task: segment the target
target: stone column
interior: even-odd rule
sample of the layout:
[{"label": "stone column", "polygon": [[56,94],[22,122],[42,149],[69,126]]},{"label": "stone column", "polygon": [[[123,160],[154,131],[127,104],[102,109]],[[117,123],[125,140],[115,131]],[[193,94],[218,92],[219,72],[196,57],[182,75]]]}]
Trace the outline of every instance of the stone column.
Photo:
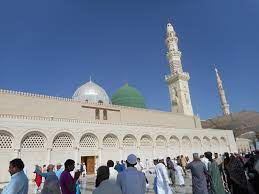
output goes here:
[{"label": "stone column", "polygon": [[179,144],[180,148],[180,155],[183,155],[182,145],[182,141],[180,140],[179,139],[180,146]]},{"label": "stone column", "polygon": [[77,166],[78,161],[79,149],[80,148],[76,147],[74,148],[75,152],[75,163]]},{"label": "stone column", "polygon": [[46,163],[49,164],[51,163],[51,154],[52,148],[47,148],[47,159]]},{"label": "stone column", "polygon": [[166,157],[173,157],[168,155],[171,154],[169,152],[169,147],[170,146],[166,145]]},{"label": "stone column", "polygon": [[120,148],[119,146],[119,152],[120,160],[123,160],[123,156],[122,151],[123,151],[121,146]]},{"label": "stone column", "polygon": [[14,156],[17,158],[21,158],[21,149],[17,148],[15,148],[14,151]]},{"label": "stone column", "polygon": [[158,156],[156,157],[155,146],[154,144],[152,147],[153,151],[152,149],[153,154],[152,152],[153,156],[152,158],[155,158],[160,157]]},{"label": "stone column", "polygon": [[102,160],[102,150],[101,146],[98,150],[99,154],[98,155],[98,166],[101,166]]},{"label": "stone column", "polygon": [[137,156],[140,157],[140,146],[138,144],[137,149]]}]

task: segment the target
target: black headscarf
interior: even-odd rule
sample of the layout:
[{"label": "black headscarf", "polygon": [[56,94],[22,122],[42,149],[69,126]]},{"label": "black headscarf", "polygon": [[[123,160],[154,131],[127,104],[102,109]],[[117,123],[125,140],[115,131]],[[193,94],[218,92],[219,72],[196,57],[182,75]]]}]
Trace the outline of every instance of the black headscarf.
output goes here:
[{"label": "black headscarf", "polygon": [[109,179],[109,175],[110,175],[109,171],[109,167],[105,166],[100,166],[97,170],[97,175],[95,185],[95,187],[98,187],[102,181],[107,180],[105,179]]}]

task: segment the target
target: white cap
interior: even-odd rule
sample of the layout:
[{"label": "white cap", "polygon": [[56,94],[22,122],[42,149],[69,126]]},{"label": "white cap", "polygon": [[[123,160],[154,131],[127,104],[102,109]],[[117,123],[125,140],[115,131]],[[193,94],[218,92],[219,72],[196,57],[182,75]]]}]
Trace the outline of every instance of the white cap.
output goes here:
[{"label": "white cap", "polygon": [[131,154],[127,157],[127,161],[129,164],[133,164],[133,165],[137,163],[137,159],[136,155],[132,154]]}]

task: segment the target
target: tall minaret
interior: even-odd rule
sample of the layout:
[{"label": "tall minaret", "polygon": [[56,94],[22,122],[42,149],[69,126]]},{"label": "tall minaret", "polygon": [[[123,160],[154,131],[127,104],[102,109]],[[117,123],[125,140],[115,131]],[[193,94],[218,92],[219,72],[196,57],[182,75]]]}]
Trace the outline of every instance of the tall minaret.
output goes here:
[{"label": "tall minaret", "polygon": [[220,76],[216,67],[215,65],[215,67],[216,77],[218,90],[221,102],[221,107],[224,115],[228,115],[230,114],[229,105],[227,102],[225,94],[222,83]]},{"label": "tall minaret", "polygon": [[168,85],[169,89],[171,104],[171,108],[172,112],[178,113],[182,113],[186,115],[193,115],[193,110],[190,95],[188,83],[190,77],[188,73],[183,71],[181,60],[181,53],[178,48],[178,39],[174,30],[173,26],[169,23],[167,25],[167,31],[166,44],[168,49],[167,56],[169,63],[170,70],[170,74],[165,76],[165,79]]}]

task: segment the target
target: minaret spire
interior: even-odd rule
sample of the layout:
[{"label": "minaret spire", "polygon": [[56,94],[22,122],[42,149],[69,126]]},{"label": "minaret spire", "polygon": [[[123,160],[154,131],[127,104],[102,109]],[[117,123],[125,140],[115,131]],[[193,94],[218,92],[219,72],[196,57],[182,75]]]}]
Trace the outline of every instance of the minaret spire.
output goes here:
[{"label": "minaret spire", "polygon": [[216,67],[216,65],[214,65],[215,72],[216,74],[216,78],[218,90],[220,98],[221,103],[221,107],[224,115],[228,115],[230,114],[229,105],[227,102],[225,94],[223,87],[222,81],[220,77],[219,73]]},{"label": "minaret spire", "polygon": [[168,85],[169,89],[171,104],[172,113],[173,112],[178,113],[182,113],[186,115],[193,115],[193,111],[191,101],[188,83],[188,81],[190,78],[189,74],[187,72],[183,72],[183,69],[181,61],[181,52],[179,51],[178,44],[178,39],[172,24],[168,22],[167,27],[166,39],[166,43],[168,50],[167,55],[168,63],[169,61],[170,74],[165,77],[165,79]]}]

